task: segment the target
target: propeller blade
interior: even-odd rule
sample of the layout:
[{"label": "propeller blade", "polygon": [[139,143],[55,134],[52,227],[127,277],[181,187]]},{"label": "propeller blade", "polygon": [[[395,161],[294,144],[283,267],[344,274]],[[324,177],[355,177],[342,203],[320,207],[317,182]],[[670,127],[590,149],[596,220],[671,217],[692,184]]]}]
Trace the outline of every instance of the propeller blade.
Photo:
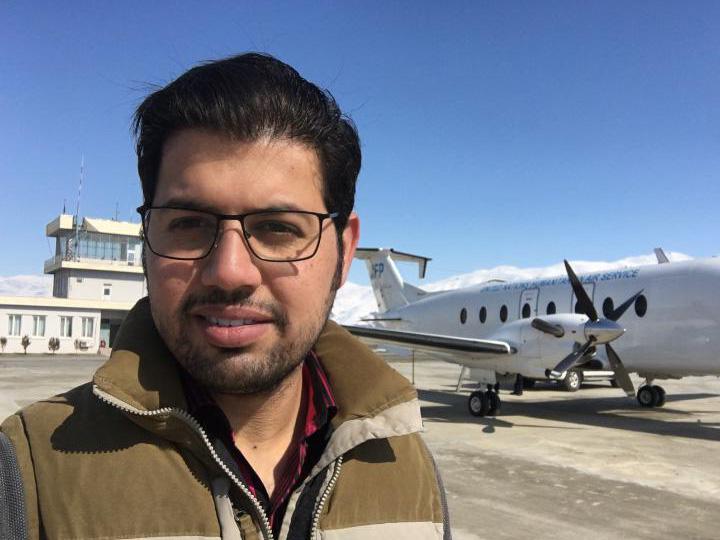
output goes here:
[{"label": "propeller blade", "polygon": [[563,337],[565,333],[563,327],[558,324],[553,324],[539,318],[534,318],[531,323],[532,327],[540,331],[554,336],[558,338]]},{"label": "propeller blade", "polygon": [[581,312],[588,316],[593,321],[597,321],[599,318],[592,302],[583,286],[571,267],[567,260],[564,260],[565,267],[572,287],[578,302]]},{"label": "propeller blade", "polygon": [[609,343],[605,344],[608,359],[610,364],[615,373],[615,378],[619,385],[626,393],[629,397],[633,397],[635,394],[634,386],[625,367],[620,358]]},{"label": "propeller blade", "polygon": [[635,301],[643,292],[643,290],[638,291],[638,292],[615,309],[613,311],[607,318],[613,321],[617,321],[624,313]]},{"label": "propeller blade", "polygon": [[549,370],[548,376],[552,378],[559,378],[562,374],[564,372],[573,367],[580,358],[584,356],[593,345],[593,341],[590,340],[585,343],[577,350],[573,352],[566,357],[551,370]]}]

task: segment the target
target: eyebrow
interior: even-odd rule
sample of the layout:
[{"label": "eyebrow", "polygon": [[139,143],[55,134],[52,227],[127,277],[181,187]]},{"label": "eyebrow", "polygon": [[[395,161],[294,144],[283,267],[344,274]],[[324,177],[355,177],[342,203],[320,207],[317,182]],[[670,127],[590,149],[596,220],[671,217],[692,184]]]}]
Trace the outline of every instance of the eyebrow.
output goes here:
[{"label": "eyebrow", "polygon": [[[163,203],[156,206],[165,207],[172,207],[184,209],[201,211],[216,214],[226,215],[215,207],[192,199],[176,198],[171,198]],[[293,203],[289,203],[276,204],[255,208],[242,213],[264,211],[303,211],[303,209]]]}]

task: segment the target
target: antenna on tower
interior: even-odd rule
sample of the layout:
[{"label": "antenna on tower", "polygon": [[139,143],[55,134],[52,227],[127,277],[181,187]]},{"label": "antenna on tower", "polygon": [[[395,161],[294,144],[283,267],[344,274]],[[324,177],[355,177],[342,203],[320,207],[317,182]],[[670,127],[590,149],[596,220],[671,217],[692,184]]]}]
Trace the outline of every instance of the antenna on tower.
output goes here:
[{"label": "antenna on tower", "polygon": [[84,154],[81,154],[81,159],[79,183],[76,208],[75,221],[75,260],[79,260],[79,214],[81,193],[84,175]]},{"label": "antenna on tower", "polygon": [[116,202],[115,217],[115,221],[118,221],[119,206],[119,202],[117,200]]}]

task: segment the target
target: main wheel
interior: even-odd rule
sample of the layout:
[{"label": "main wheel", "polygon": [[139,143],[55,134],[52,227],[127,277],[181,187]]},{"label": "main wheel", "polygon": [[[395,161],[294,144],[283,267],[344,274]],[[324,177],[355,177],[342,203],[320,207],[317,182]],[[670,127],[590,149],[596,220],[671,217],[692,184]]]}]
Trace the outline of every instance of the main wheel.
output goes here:
[{"label": "main wheel", "polygon": [[537,381],[535,379],[523,377],[523,388],[526,389],[533,389]]},{"label": "main wheel", "polygon": [[500,398],[498,394],[494,392],[488,392],[486,395],[487,399],[488,407],[486,415],[489,416],[495,416],[501,404]]},{"label": "main wheel", "polygon": [[663,407],[666,401],[666,397],[665,390],[660,386],[653,386],[655,393],[656,400],[654,406],[659,407]]},{"label": "main wheel", "polygon": [[482,391],[475,391],[470,394],[468,402],[468,409],[471,415],[478,417],[482,417],[485,416],[488,410],[488,399],[486,393]]},{"label": "main wheel", "polygon": [[574,392],[580,389],[582,382],[582,373],[576,370],[572,369],[567,371],[565,378],[561,381],[564,389],[569,392]]},{"label": "main wheel", "polygon": [[654,386],[646,385],[639,388],[637,392],[637,400],[642,407],[650,408],[655,406],[657,402],[658,394]]}]

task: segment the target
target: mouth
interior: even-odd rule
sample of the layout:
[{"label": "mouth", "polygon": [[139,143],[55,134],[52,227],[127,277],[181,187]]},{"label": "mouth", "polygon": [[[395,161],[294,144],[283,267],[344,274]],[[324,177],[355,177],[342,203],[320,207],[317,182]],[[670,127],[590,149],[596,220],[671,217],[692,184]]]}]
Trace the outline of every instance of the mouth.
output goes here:
[{"label": "mouth", "polygon": [[244,309],[236,309],[229,307],[223,308],[209,308],[196,310],[191,314],[205,340],[211,345],[221,348],[230,348],[234,349],[247,347],[257,342],[269,331],[275,326],[274,320],[269,316]]}]

